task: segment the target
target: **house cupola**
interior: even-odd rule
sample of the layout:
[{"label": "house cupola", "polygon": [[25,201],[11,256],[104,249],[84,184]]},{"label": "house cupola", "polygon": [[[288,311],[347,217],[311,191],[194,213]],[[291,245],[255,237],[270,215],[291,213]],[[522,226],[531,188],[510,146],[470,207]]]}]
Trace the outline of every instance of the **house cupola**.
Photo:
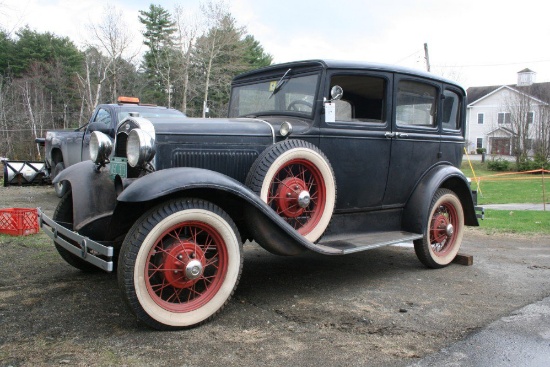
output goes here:
[{"label": "house cupola", "polygon": [[517,86],[529,86],[535,83],[536,76],[536,72],[533,71],[528,68],[527,68],[518,72],[518,77]]}]

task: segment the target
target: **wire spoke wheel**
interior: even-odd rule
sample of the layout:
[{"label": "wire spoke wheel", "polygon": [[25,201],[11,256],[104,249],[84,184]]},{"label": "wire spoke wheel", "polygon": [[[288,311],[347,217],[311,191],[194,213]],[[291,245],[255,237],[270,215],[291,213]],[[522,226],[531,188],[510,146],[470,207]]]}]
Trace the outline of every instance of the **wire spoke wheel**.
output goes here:
[{"label": "wire spoke wheel", "polygon": [[326,188],[320,171],[311,162],[301,159],[296,159],[288,162],[275,174],[269,188],[267,201],[268,205],[280,215],[294,228],[303,235],[308,233],[319,223],[325,206]]},{"label": "wire spoke wheel", "polygon": [[[292,227],[311,242],[319,241],[329,224],[335,207],[336,197],[336,184],[333,171],[327,159],[318,148],[307,142],[299,140],[285,140],[269,147],[259,156],[253,165],[247,177],[246,183],[251,189]],[[262,242],[260,237],[255,240]]]},{"label": "wire spoke wheel", "polygon": [[146,264],[146,285],[150,296],[159,306],[174,312],[186,312],[198,309],[209,301],[218,291],[222,283],[228,264],[226,245],[215,229],[205,223],[195,222],[183,222],[165,231],[149,252]]},{"label": "wire spoke wheel", "polygon": [[127,235],[122,246],[119,260],[118,279],[123,296],[132,310],[140,320],[157,329],[168,330],[195,326],[207,321],[221,311],[232,295],[240,277],[242,266],[242,245],[237,227],[228,214],[214,204],[199,199],[174,199],[151,209],[138,220]]},{"label": "wire spoke wheel", "polygon": [[440,268],[449,265],[457,254],[460,248],[464,231],[464,215],[462,205],[456,194],[450,190],[446,189],[438,189],[433,197],[429,216],[426,231],[422,239],[413,241],[416,254],[420,261],[428,267],[435,268]]}]

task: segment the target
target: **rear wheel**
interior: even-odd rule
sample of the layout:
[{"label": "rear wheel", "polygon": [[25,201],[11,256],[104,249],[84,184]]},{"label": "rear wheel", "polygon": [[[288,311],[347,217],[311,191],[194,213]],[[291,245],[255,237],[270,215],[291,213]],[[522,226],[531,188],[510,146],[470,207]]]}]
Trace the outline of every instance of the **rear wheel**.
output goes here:
[{"label": "rear wheel", "polygon": [[[53,216],[54,221],[68,229],[73,230],[73,213],[72,192],[68,191],[61,199],[57,206]],[[81,259],[56,243],[54,243],[57,251],[66,262],[72,266],[85,272],[95,272],[99,271],[99,268]]]},{"label": "rear wheel", "polygon": [[136,222],[124,240],[120,255],[118,271],[118,280],[123,296],[138,319],[157,329],[176,329],[194,326],[205,322],[220,312],[232,295],[240,277],[242,266],[242,246],[237,228],[229,216],[220,208],[211,203],[202,200],[178,199],[160,205],[146,213]]},{"label": "rear wheel", "polygon": [[464,217],[463,208],[459,198],[453,191],[446,189],[438,189],[433,197],[426,230],[423,238],[419,240],[414,241],[414,246],[416,254],[420,261],[426,266],[432,268],[439,268],[444,267],[451,263],[456,256],[460,248],[464,232]]},{"label": "rear wheel", "polygon": [[[57,196],[61,198],[69,191],[69,183],[66,181],[61,181],[54,184],[53,185]],[[65,167],[63,162],[58,162],[52,171],[52,179],[54,179],[60,172],[64,170]]]}]

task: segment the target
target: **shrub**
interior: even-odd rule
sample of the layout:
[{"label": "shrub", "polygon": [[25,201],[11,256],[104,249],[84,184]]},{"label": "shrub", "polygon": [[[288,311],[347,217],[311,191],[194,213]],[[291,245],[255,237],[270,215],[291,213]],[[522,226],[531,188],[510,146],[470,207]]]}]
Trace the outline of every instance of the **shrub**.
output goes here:
[{"label": "shrub", "polygon": [[517,165],[517,169],[519,172],[536,170],[543,169],[549,169],[550,167],[550,163],[543,157],[539,155],[535,155],[534,159],[524,158],[526,159],[520,159],[519,163]]},{"label": "shrub", "polygon": [[506,160],[501,158],[497,158],[490,161],[488,161],[487,166],[488,169],[494,171],[506,171],[510,170],[510,162]]},{"label": "shrub", "polygon": [[486,153],[486,148],[476,148],[476,153],[479,154]]}]

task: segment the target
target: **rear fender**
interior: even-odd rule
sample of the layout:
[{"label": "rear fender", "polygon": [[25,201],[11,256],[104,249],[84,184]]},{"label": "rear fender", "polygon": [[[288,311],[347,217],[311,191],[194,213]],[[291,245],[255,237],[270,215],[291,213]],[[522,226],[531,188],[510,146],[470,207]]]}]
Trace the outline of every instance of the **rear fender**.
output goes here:
[{"label": "rear fender", "polygon": [[465,224],[469,226],[477,226],[479,225],[476,215],[472,196],[468,180],[458,168],[448,165],[441,165],[435,167],[422,178],[405,206],[402,219],[402,229],[409,232],[416,233],[424,233],[426,228],[432,199],[438,188],[446,188],[456,193],[460,200],[463,207],[464,213]]}]

